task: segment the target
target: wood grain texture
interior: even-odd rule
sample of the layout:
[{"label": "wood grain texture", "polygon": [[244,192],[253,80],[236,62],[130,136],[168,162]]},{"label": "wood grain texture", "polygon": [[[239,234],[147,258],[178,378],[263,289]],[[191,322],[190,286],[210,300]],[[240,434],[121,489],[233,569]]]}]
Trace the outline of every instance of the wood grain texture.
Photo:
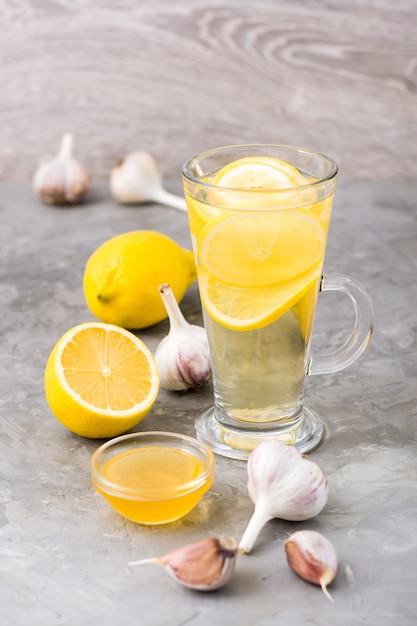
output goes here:
[{"label": "wood grain texture", "polygon": [[178,176],[183,161],[196,152],[226,144],[248,142],[278,142],[304,146],[329,154],[340,164],[342,178],[372,179],[415,178],[417,155],[417,0],[337,0],[321,2],[314,0],[221,0],[119,0],[17,0],[0,4],[0,179],[24,179],[31,176],[41,156],[56,152],[62,132],[74,132],[78,157],[90,168],[94,177],[105,178],[116,161],[130,150],[143,149],[152,152],[160,162],[165,177]]}]

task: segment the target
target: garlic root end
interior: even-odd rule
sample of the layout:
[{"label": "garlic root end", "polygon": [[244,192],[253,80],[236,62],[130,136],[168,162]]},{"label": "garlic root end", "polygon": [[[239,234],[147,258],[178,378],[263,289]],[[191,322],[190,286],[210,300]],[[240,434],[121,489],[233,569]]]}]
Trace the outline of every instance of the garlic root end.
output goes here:
[{"label": "garlic root end", "polygon": [[128,562],[128,565],[131,566],[136,566],[146,564],[156,564],[160,563],[160,560],[157,558],[146,558],[148,559],[144,559],[135,561]]},{"label": "garlic root end", "polygon": [[327,588],[327,582],[323,580],[321,580],[320,583],[321,588],[324,594],[329,600],[330,602],[334,603],[334,600]]}]

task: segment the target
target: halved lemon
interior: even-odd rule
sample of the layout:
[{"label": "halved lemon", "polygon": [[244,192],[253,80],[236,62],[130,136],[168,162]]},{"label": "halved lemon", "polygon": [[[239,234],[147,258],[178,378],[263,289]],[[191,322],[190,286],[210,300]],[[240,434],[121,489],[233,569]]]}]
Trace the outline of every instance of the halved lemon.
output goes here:
[{"label": "halved lemon", "polygon": [[232,330],[247,331],[263,327],[273,322],[283,315],[299,302],[310,289],[315,293],[320,275],[321,266],[320,264],[315,268],[291,281],[272,287],[235,287],[215,280],[200,267],[199,272],[199,285],[202,302],[211,318],[222,326]]},{"label": "halved lemon", "polygon": [[46,397],[50,408],[55,417],[71,431],[82,436],[93,438],[106,438],[118,435],[130,429],[146,416],[155,402],[159,388],[159,375],[154,357],[145,344],[132,333],[118,326],[97,322],[88,322],[74,327],[65,333],[57,343],[51,352],[46,365],[44,380]]},{"label": "halved lemon", "polygon": [[239,287],[271,287],[277,284],[290,281],[316,267],[324,259],[325,235],[322,227],[316,219],[308,217],[304,213],[293,211],[261,212],[242,212],[229,218],[208,224],[200,234],[198,251],[200,264],[208,274],[220,281]]}]

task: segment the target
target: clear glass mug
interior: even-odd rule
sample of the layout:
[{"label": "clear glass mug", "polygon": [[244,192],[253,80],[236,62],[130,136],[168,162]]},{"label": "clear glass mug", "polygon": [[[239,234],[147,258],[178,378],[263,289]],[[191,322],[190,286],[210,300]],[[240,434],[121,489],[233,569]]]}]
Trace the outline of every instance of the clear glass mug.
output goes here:
[{"label": "clear glass mug", "polygon": [[[366,292],[356,281],[342,274],[321,275],[337,175],[337,165],[333,160],[305,149],[276,145],[239,145],[212,150],[193,157],[184,164],[182,174],[205,326],[208,335],[213,374],[214,406],[207,409],[196,419],[197,437],[207,443],[216,453],[233,458],[246,459],[257,444],[266,439],[277,438],[295,445],[303,452],[309,452],[320,443],[324,430],[323,423],[318,415],[303,405],[305,375],[338,372],[353,363],[367,347],[372,333],[373,317],[371,302]],[[330,355],[310,356],[310,345],[317,299],[320,290],[342,291],[350,297],[355,311],[354,326],[344,345]]]}]

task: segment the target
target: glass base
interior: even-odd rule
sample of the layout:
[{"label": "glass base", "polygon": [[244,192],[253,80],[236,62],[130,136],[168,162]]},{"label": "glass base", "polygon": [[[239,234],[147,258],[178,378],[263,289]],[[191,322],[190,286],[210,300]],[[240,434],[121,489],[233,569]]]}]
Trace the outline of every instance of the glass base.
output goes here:
[{"label": "glass base", "polygon": [[277,439],[296,446],[302,453],[310,452],[318,446],[324,436],[324,424],[318,415],[304,406],[302,418],[297,425],[290,428],[281,427],[275,430],[257,431],[226,427],[218,422],[214,414],[214,407],[209,407],[200,414],[195,423],[197,438],[205,443],[217,454],[231,458],[243,460],[247,460],[254,447],[263,441]]}]

